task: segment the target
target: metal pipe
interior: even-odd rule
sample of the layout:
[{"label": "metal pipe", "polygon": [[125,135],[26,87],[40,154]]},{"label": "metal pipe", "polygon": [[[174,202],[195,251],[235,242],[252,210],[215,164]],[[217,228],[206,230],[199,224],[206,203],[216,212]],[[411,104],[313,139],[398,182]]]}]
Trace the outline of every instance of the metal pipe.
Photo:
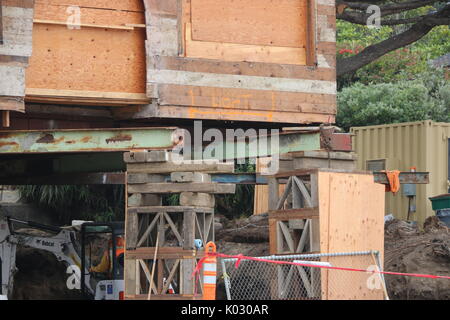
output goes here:
[{"label": "metal pipe", "polygon": [[[256,259],[277,260],[287,260],[303,258],[312,258],[329,257],[352,256],[369,255],[378,253],[378,251],[361,251],[357,252],[337,253],[329,253],[315,254],[293,255],[286,255],[280,256],[274,255],[262,257],[255,257]],[[223,261],[229,262],[233,261],[237,261],[239,259],[237,258],[226,258],[221,260]]]}]

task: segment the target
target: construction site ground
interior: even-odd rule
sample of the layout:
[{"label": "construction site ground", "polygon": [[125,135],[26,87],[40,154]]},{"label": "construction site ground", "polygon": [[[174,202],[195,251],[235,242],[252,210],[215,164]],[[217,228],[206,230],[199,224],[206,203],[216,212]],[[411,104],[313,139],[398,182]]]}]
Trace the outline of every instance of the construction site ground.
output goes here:
[{"label": "construction site ground", "polygon": [[[412,224],[405,221],[395,220],[387,222],[385,228],[385,244],[384,267],[385,271],[450,276],[450,230],[434,217],[429,217],[422,230]],[[17,255],[17,263],[18,271],[15,277],[15,289],[13,299],[81,299],[80,295],[75,291],[67,289],[66,284],[67,275],[65,266],[59,262],[49,253],[27,248],[19,248]],[[219,252],[232,255],[261,256],[269,255],[269,236],[267,215],[261,215],[231,220],[217,214],[215,219],[216,241]],[[387,275],[386,280],[388,293],[391,299],[433,299],[450,300],[450,281],[446,279],[429,279]],[[225,299],[224,281],[220,278],[218,282],[218,299]]]}]

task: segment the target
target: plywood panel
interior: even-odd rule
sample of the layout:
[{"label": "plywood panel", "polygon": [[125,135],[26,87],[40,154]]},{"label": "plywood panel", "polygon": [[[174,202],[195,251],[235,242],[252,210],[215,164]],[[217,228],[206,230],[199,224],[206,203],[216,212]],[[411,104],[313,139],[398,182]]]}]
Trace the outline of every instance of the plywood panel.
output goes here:
[{"label": "plywood panel", "polygon": [[[383,253],[384,243],[384,195],[385,191],[383,185],[374,183],[372,175],[341,173],[319,172],[319,199],[321,252],[332,253],[340,253],[373,250]],[[369,274],[360,272],[340,271],[322,271],[323,292],[327,299],[383,299],[383,293],[381,289],[369,288],[368,283]],[[342,257],[335,257],[328,260],[333,266],[366,269],[375,263],[370,255],[368,256]]]},{"label": "plywood panel", "polygon": [[191,38],[191,28],[190,24],[186,24],[186,56],[193,58],[201,58],[228,61],[242,61],[263,62],[306,65],[306,48],[288,47],[261,45],[254,45],[235,43],[230,43],[207,41],[196,41]]},{"label": "plywood panel", "polygon": [[235,43],[240,44],[268,46],[305,47],[306,43],[307,9],[307,0],[248,0],[244,1],[228,0],[191,0],[192,30],[192,40],[202,41]]},{"label": "plywood panel", "polygon": [[[135,101],[142,103],[146,88],[145,28],[138,27],[145,24],[145,14],[142,0],[98,0],[94,1],[80,0],[52,0],[48,1],[37,0],[33,31],[33,53],[26,76],[27,99],[42,102],[62,102],[101,104],[124,104],[133,103],[134,96],[139,97]],[[72,5],[80,8],[81,28],[69,28],[65,25],[76,12],[70,9]]]},{"label": "plywood panel", "polygon": [[129,31],[87,28],[79,30],[71,30],[59,25],[34,25],[33,36],[34,53],[30,60],[30,66],[27,72],[26,84],[28,88],[34,88],[68,90],[75,90],[137,93],[145,93],[145,64],[144,31]]}]

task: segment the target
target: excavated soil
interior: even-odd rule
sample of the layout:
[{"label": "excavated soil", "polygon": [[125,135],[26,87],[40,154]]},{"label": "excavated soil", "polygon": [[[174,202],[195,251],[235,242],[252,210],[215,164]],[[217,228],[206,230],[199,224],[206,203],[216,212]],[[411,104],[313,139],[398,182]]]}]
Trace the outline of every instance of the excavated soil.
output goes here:
[{"label": "excavated soil", "polygon": [[[404,221],[394,220],[386,224],[385,241],[385,264],[384,269],[387,271],[436,275],[450,276],[450,230],[435,217],[429,217],[424,225],[424,231],[419,231],[417,227],[412,226]],[[387,288],[391,299],[414,300],[450,300],[450,280],[446,279],[431,279],[386,275]]]},{"label": "excavated soil", "polygon": [[45,251],[21,247],[16,251],[16,265],[18,270],[14,277],[14,288],[12,298],[14,300],[75,300],[84,299],[79,291],[68,289],[66,283],[68,275],[66,273],[66,267],[62,262],[58,262],[54,255]]}]

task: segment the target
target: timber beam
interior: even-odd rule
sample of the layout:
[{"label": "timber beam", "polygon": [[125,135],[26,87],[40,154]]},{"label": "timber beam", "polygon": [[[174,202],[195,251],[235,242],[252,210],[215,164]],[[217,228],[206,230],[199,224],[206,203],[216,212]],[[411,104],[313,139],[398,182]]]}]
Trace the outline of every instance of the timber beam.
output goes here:
[{"label": "timber beam", "polygon": [[[12,176],[0,177],[0,185],[38,185],[42,184],[51,185],[121,185],[125,184],[125,174],[122,172],[109,172],[65,173],[58,173],[47,175],[38,175],[34,176],[30,174],[24,175],[24,172],[18,176]],[[267,176],[253,173],[224,173],[220,174],[211,174],[211,181],[216,183],[233,184],[264,185],[268,185],[268,180]],[[429,173],[425,172],[402,172],[399,177],[401,184],[429,184]],[[374,180],[378,183],[387,184],[386,174],[381,172],[374,172]],[[164,177],[164,182],[171,182],[169,174]]]}]

